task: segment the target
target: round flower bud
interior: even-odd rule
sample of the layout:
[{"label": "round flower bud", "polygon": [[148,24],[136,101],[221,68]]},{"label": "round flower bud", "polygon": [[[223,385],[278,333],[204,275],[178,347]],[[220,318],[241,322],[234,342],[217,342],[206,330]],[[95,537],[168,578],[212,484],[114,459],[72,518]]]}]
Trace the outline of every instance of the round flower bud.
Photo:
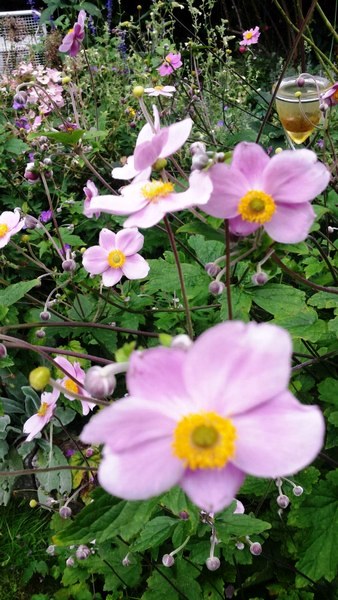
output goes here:
[{"label": "round flower bud", "polygon": [[66,76],[61,79],[61,83],[64,85],[70,82],[71,80],[72,79],[68,76]]},{"label": "round flower bud", "polygon": [[85,452],[85,456],[88,458],[92,457],[94,453],[94,452],[93,448],[89,447]]},{"label": "round flower bud", "polygon": [[297,497],[301,496],[302,495],[304,490],[303,489],[301,486],[294,486],[292,492],[293,490],[293,494]]},{"label": "round flower bud", "polygon": [[42,311],[39,316],[42,321],[47,321],[51,318],[51,314],[47,311]]},{"label": "round flower bud", "polygon": [[209,292],[215,296],[220,295],[222,294],[225,288],[225,286],[222,282],[218,281],[214,280],[216,281],[212,281],[209,285]]},{"label": "round flower bud", "polygon": [[243,542],[238,542],[235,544],[237,549],[239,550],[243,550],[245,546]]},{"label": "round flower bud", "polygon": [[213,262],[208,262],[210,263],[206,263],[204,267],[207,274],[211,276],[211,277],[215,277],[220,271],[220,267],[216,264]]},{"label": "round flower bud", "polygon": [[246,46],[240,46],[239,48],[239,52],[241,53],[245,53],[247,50]]},{"label": "round flower bud", "polygon": [[141,98],[144,94],[144,87],[142,86],[135,86],[133,89],[133,96],[136,98]]},{"label": "round flower bud", "polygon": [[155,171],[159,172],[161,171],[165,168],[167,164],[167,160],[164,158],[160,158],[156,160],[156,162],[152,165],[152,169]]},{"label": "round flower bud", "polygon": [[24,178],[30,183],[34,183],[38,181],[40,177],[38,172],[36,171],[35,167],[34,162],[29,162],[26,166],[24,174]]},{"label": "round flower bud", "polygon": [[294,94],[296,98],[300,98],[302,96],[302,92],[300,91],[296,91]]},{"label": "round flower bud", "polygon": [[235,589],[233,585],[228,585],[225,590],[225,598],[228,599],[232,599],[234,595],[235,591]]},{"label": "round flower bud", "polygon": [[76,267],[76,262],[72,259],[67,259],[69,260],[64,260],[62,263],[62,267],[64,271],[69,272],[75,271]]},{"label": "round flower bud", "polygon": [[0,358],[5,358],[7,355],[7,350],[4,344],[0,343]]},{"label": "round flower bud", "polygon": [[201,142],[195,142],[190,145],[190,151],[191,155],[200,154],[200,153],[204,154],[206,151],[206,147],[205,143]]},{"label": "round flower bud", "polygon": [[275,154],[279,154],[279,153],[283,152],[283,148],[279,147],[275,149]]},{"label": "round flower bud", "polygon": [[215,557],[209,557],[206,561],[206,568],[207,566],[208,570],[213,571],[217,570],[220,566],[220,562],[219,558]]},{"label": "round flower bud", "polygon": [[122,563],[122,565],[125,567],[129,566],[131,563],[131,562],[129,558],[129,554],[128,554],[123,558]]},{"label": "round flower bud", "polygon": [[178,516],[179,516],[180,519],[184,520],[188,520],[189,518],[189,513],[186,511],[181,511]]},{"label": "round flower bud", "polygon": [[29,504],[30,508],[34,508],[38,506],[38,502],[34,499],[30,500]]},{"label": "round flower bud", "polygon": [[46,387],[50,380],[51,375],[50,370],[46,367],[38,367],[31,371],[29,375],[29,382],[31,387],[37,391],[42,391]]},{"label": "round flower bud", "polygon": [[84,387],[93,397],[98,398],[102,398],[108,396],[113,393],[116,386],[116,377],[112,374],[108,374],[104,372],[102,368],[98,366],[94,366],[89,369],[86,373],[84,383]]},{"label": "round flower bud", "polygon": [[91,553],[90,549],[85,545],[81,545],[77,548],[76,553],[76,558],[79,560],[84,560],[88,558],[88,557]]},{"label": "round flower bud", "polygon": [[251,554],[255,556],[259,556],[262,552],[262,547],[260,543],[259,542],[255,542],[250,545],[250,550]]},{"label": "round flower bud", "polygon": [[47,547],[46,552],[48,554],[51,556],[54,556],[55,554],[55,550],[56,546],[55,545],[51,545]]},{"label": "round flower bud", "polygon": [[209,162],[209,158],[207,154],[205,153],[198,153],[194,155],[193,156],[192,161],[191,170],[200,170],[207,166]]},{"label": "round flower bud", "polygon": [[70,518],[72,514],[72,511],[70,507],[66,506],[62,506],[59,511],[59,514],[61,518],[66,519]]},{"label": "round flower bud", "polygon": [[71,555],[66,561],[66,566],[69,567],[73,567],[75,563],[74,559]]},{"label": "round flower bud", "polygon": [[30,238],[29,235],[25,234],[21,236],[21,239],[22,243],[28,243]]},{"label": "round flower bud", "polygon": [[27,215],[25,218],[25,227],[28,229],[35,229],[35,228],[37,225],[37,219],[34,218],[34,217]]},{"label": "round flower bud", "polygon": [[285,509],[287,508],[290,502],[289,497],[284,494],[282,494],[277,497],[277,503],[280,508]]},{"label": "round flower bud", "polygon": [[330,226],[328,226],[327,229],[328,233],[330,234],[334,233],[335,229],[334,227]]},{"label": "round flower bud", "polygon": [[174,557],[169,554],[164,554],[162,558],[162,564],[166,567],[171,567],[174,565],[175,561]]},{"label": "round flower bud", "polygon": [[36,331],[36,337],[40,339],[44,338],[45,336],[46,335],[44,330],[42,329],[40,329]]},{"label": "round flower bud", "polygon": [[189,336],[185,334],[181,334],[176,336],[172,339],[170,346],[175,348],[179,348],[183,350],[188,350],[192,344],[193,343]]},{"label": "round flower bud", "polygon": [[262,272],[256,272],[252,277],[252,283],[256,285],[264,285],[268,280],[268,276],[265,272],[261,271]]},{"label": "round flower bud", "polygon": [[302,77],[298,77],[297,82],[297,86],[299,87],[303,87],[305,83],[305,79]]}]

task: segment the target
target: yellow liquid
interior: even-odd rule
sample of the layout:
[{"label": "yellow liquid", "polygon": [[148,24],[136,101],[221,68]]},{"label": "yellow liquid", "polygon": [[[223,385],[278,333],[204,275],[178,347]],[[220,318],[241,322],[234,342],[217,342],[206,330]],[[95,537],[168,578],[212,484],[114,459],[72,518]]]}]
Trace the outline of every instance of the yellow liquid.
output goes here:
[{"label": "yellow liquid", "polygon": [[319,107],[319,101],[315,100],[312,102],[304,102],[300,103],[296,101],[287,101],[279,99],[276,99],[276,107],[281,122],[285,130],[294,143],[299,144],[303,143],[311,134],[314,130],[315,126],[319,124],[321,117],[321,113]]}]

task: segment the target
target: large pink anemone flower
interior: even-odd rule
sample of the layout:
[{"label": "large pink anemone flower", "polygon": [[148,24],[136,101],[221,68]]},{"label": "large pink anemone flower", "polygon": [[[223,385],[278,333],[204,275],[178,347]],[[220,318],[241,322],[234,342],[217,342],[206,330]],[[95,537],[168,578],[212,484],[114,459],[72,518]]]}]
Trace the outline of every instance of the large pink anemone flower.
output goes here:
[{"label": "large pink anemone flower", "polygon": [[315,153],[305,149],[294,151],[286,150],[270,158],[258,144],[243,142],[236,146],[230,166],[223,163],[215,164],[208,172],[213,184],[213,190],[209,202],[203,206],[203,211],[212,216],[229,219],[230,231],[237,235],[248,235],[262,226],[273,240],[283,243],[298,243],[306,238],[315,218],[315,214],[310,202],[327,187],[331,176],[325,165],[319,162]]},{"label": "large pink anemone flower", "polygon": [[161,180],[143,181],[134,182],[122,188],[120,196],[108,195],[94,197],[91,201],[91,209],[114,215],[132,215],[124,222],[124,227],[135,227],[148,228],[160,222],[167,213],[171,213],[198,205],[204,205],[208,202],[212,189],[212,182],[206,173],[195,171],[189,177],[189,188],[183,192],[175,193],[174,186],[171,182],[165,182]]},{"label": "large pink anemone flower", "polygon": [[24,219],[21,219],[20,212],[19,210],[15,210],[14,212],[10,211],[5,211],[0,214],[0,249],[7,245],[10,240],[11,236],[20,231],[24,225]]},{"label": "large pink anemone flower", "polygon": [[114,286],[124,276],[131,280],[145,278],[149,271],[149,265],[141,255],[137,253],[143,246],[144,240],[144,236],[138,232],[136,228],[125,229],[120,231],[116,234],[105,228],[101,230],[99,237],[99,245],[88,248],[83,255],[83,266],[91,275],[101,274],[103,285],[109,287]]},{"label": "large pink anemone flower", "polygon": [[[90,396],[83,386],[85,378],[85,371],[83,370],[78,362],[72,363],[62,356],[55,357],[55,362],[79,382],[80,386],[72,379],[66,375],[61,379],[56,381],[66,389],[63,393],[66,398],[72,401],[76,399],[72,394],[90,397]],[[82,407],[83,415],[87,415],[94,408],[95,404],[80,400]],[[67,389],[71,393],[67,394]]]},{"label": "large pink anemone flower", "polygon": [[59,48],[59,51],[69,54],[71,57],[75,57],[79,53],[81,46],[81,44],[85,36],[84,24],[86,19],[86,13],[84,10],[80,10],[77,21],[74,25],[69,31],[64,38]]},{"label": "large pink anemone flower", "polygon": [[132,353],[127,377],[128,396],[97,413],[84,428],[80,437],[84,443],[104,444],[103,456],[98,475],[102,487],[112,494],[130,500],[139,500],[158,495],[176,485],[180,486],[197,506],[208,512],[218,512],[231,503],[246,475],[275,478],[296,473],[313,461],[323,444],[324,420],[318,407],[302,405],[288,390],[291,367],[292,344],[289,334],[277,326],[266,324],[228,322],[213,327],[199,337],[188,349],[159,347]]},{"label": "large pink anemone flower", "polygon": [[112,175],[115,179],[126,180],[135,178],[135,181],[149,179],[152,169],[152,165],[160,158],[165,158],[175,153],[181,148],[188,138],[190,134],[193,122],[189,117],[183,120],[161,129],[159,115],[157,107],[153,105],[154,124],[152,128],[147,122],[140,131],[137,138],[134,154],[128,158],[126,164],[122,167],[113,168]]},{"label": "large pink anemone flower", "polygon": [[60,393],[56,388],[51,392],[46,392],[42,393],[41,398],[41,404],[39,409],[37,413],[30,417],[24,424],[23,429],[23,433],[28,434],[26,441],[30,441],[35,438],[38,433],[49,423],[53,416]]}]

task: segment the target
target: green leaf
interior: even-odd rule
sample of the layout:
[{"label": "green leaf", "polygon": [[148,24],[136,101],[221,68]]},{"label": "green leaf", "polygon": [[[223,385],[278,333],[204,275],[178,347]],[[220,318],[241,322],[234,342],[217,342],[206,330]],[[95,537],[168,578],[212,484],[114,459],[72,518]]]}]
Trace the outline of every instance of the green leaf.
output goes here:
[{"label": "green leaf", "polygon": [[328,377],[319,383],[318,389],[320,396],[320,400],[333,404],[338,406],[338,380],[334,378]]},{"label": "green leaf", "polygon": [[157,547],[170,537],[174,528],[177,524],[179,520],[164,516],[159,516],[147,523],[137,540],[132,547],[131,550],[137,552],[142,552],[147,549]]},{"label": "green leaf", "polygon": [[218,517],[215,523],[218,538],[222,541],[227,542],[231,536],[240,537],[254,534],[258,534],[271,528],[271,524],[251,516],[244,514],[233,514],[233,512],[225,511],[225,515],[224,513]]},{"label": "green leaf", "polygon": [[[161,258],[156,260],[149,260],[150,270],[149,280],[145,286],[148,294],[154,294],[160,290],[171,293],[180,291],[180,284],[176,266]],[[185,263],[181,263],[181,266],[186,287],[188,291],[196,287],[200,287],[205,285],[206,289],[208,288],[209,279],[203,269],[198,265]]]},{"label": "green leaf", "polygon": [[302,291],[283,284],[266,284],[265,286],[254,288],[252,290],[252,299],[258,306],[276,317],[284,318],[289,315],[296,315],[306,308],[305,299],[305,293]]},{"label": "green leaf", "polygon": [[147,501],[141,501],[127,502],[119,513],[117,517],[102,533],[97,536],[98,541],[101,542],[115,538],[118,534],[126,541],[128,541],[138,533],[144,526],[148,522],[154,511],[158,507],[158,502],[157,498],[153,498]]},{"label": "green leaf", "polygon": [[87,13],[93,16],[100,17],[102,16],[101,10],[91,2],[83,2],[85,3],[81,3],[81,9],[85,10]]},{"label": "green leaf", "polygon": [[30,141],[38,137],[43,136],[55,141],[61,143],[65,145],[76,145],[86,131],[80,129],[76,129],[76,130],[61,132],[42,131],[36,132],[32,132],[28,134],[27,139]]},{"label": "green leaf", "polygon": [[222,244],[222,242],[211,240],[207,240],[201,235],[197,235],[189,237],[188,242],[189,246],[194,250],[199,260],[205,264],[209,262],[212,262],[223,255],[224,255],[224,240]]},{"label": "green leaf", "polygon": [[[70,470],[61,470],[59,471],[52,471],[44,473],[40,473],[36,474],[41,486],[43,487],[44,491],[49,492],[56,489],[61,494],[70,493],[72,488],[72,478]],[[63,453],[57,446],[53,446],[52,453],[50,456],[49,445],[41,440],[38,442],[41,446],[43,442],[43,449],[40,449],[38,453],[38,459],[37,464],[38,468],[60,466],[68,466],[68,462]]]},{"label": "green leaf", "polygon": [[15,137],[10,137],[6,142],[5,149],[7,153],[13,154],[17,156],[27,151],[30,147],[24,142],[19,138]]},{"label": "green leaf", "polygon": [[[245,322],[249,321],[249,315],[252,303],[252,296],[246,292],[243,288],[233,285],[231,287],[231,295],[233,315],[233,319],[241,320]],[[229,317],[228,312],[228,304],[226,292],[224,291],[220,297],[221,303],[221,307],[220,314],[222,320],[228,320]]]},{"label": "green leaf", "polygon": [[225,240],[223,232],[219,231],[215,229],[209,225],[200,221],[195,221],[197,222],[192,222],[185,225],[176,230],[176,233],[193,233],[200,234],[208,240],[215,240],[223,243],[223,249]]},{"label": "green leaf", "polygon": [[36,287],[40,287],[41,284],[39,279],[33,279],[35,280],[26,281],[17,283],[10,285],[4,289],[0,290],[0,305],[5,307],[9,307],[17,302],[29,292],[32,288]]}]

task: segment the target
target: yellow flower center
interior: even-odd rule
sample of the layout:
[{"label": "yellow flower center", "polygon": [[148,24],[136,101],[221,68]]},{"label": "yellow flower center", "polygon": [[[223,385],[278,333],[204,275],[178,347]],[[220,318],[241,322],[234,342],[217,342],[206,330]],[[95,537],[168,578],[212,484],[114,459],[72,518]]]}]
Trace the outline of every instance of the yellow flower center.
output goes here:
[{"label": "yellow flower center", "polygon": [[166,61],[166,62],[170,64],[172,61],[172,60],[169,55],[168,56],[167,55],[165,59]]},{"label": "yellow flower center", "polygon": [[74,29],[75,28],[71,28],[70,30],[69,28],[68,34],[69,34],[73,33]]},{"label": "yellow flower center", "polygon": [[244,34],[244,38],[248,40],[252,38],[253,37],[253,33],[252,32],[248,32]]},{"label": "yellow flower center", "polygon": [[162,88],[165,86],[159,85],[158,85],[154,87],[154,90],[160,91],[164,89]]},{"label": "yellow flower center", "polygon": [[174,439],[172,446],[174,455],[183,460],[186,466],[193,470],[198,469],[203,469],[222,468],[235,453],[236,430],[230,419],[224,418],[213,412],[196,414],[190,414],[184,417],[178,424],[174,433]]},{"label": "yellow flower center", "polygon": [[272,197],[264,192],[256,190],[251,190],[241,198],[238,206],[238,210],[243,219],[247,221],[261,224],[270,221],[276,209],[275,203]]},{"label": "yellow flower center", "polygon": [[154,180],[147,183],[141,188],[141,192],[143,196],[151,201],[156,201],[160,198],[166,197],[174,191],[174,187],[172,183]]},{"label": "yellow flower center", "polygon": [[5,224],[0,224],[0,238],[4,237],[9,230],[9,227]]},{"label": "yellow flower center", "polygon": [[107,258],[109,266],[115,269],[122,267],[126,260],[126,258],[124,254],[119,250],[113,250],[108,254],[108,258]]},{"label": "yellow flower center", "polygon": [[74,381],[70,379],[66,379],[63,385],[65,389],[75,394],[79,394],[79,387]]},{"label": "yellow flower center", "polygon": [[335,91],[334,95],[333,93],[333,98],[338,101],[338,89],[337,91]]},{"label": "yellow flower center", "polygon": [[42,402],[40,407],[37,413],[37,415],[42,417],[45,416],[49,405],[45,402]]}]

